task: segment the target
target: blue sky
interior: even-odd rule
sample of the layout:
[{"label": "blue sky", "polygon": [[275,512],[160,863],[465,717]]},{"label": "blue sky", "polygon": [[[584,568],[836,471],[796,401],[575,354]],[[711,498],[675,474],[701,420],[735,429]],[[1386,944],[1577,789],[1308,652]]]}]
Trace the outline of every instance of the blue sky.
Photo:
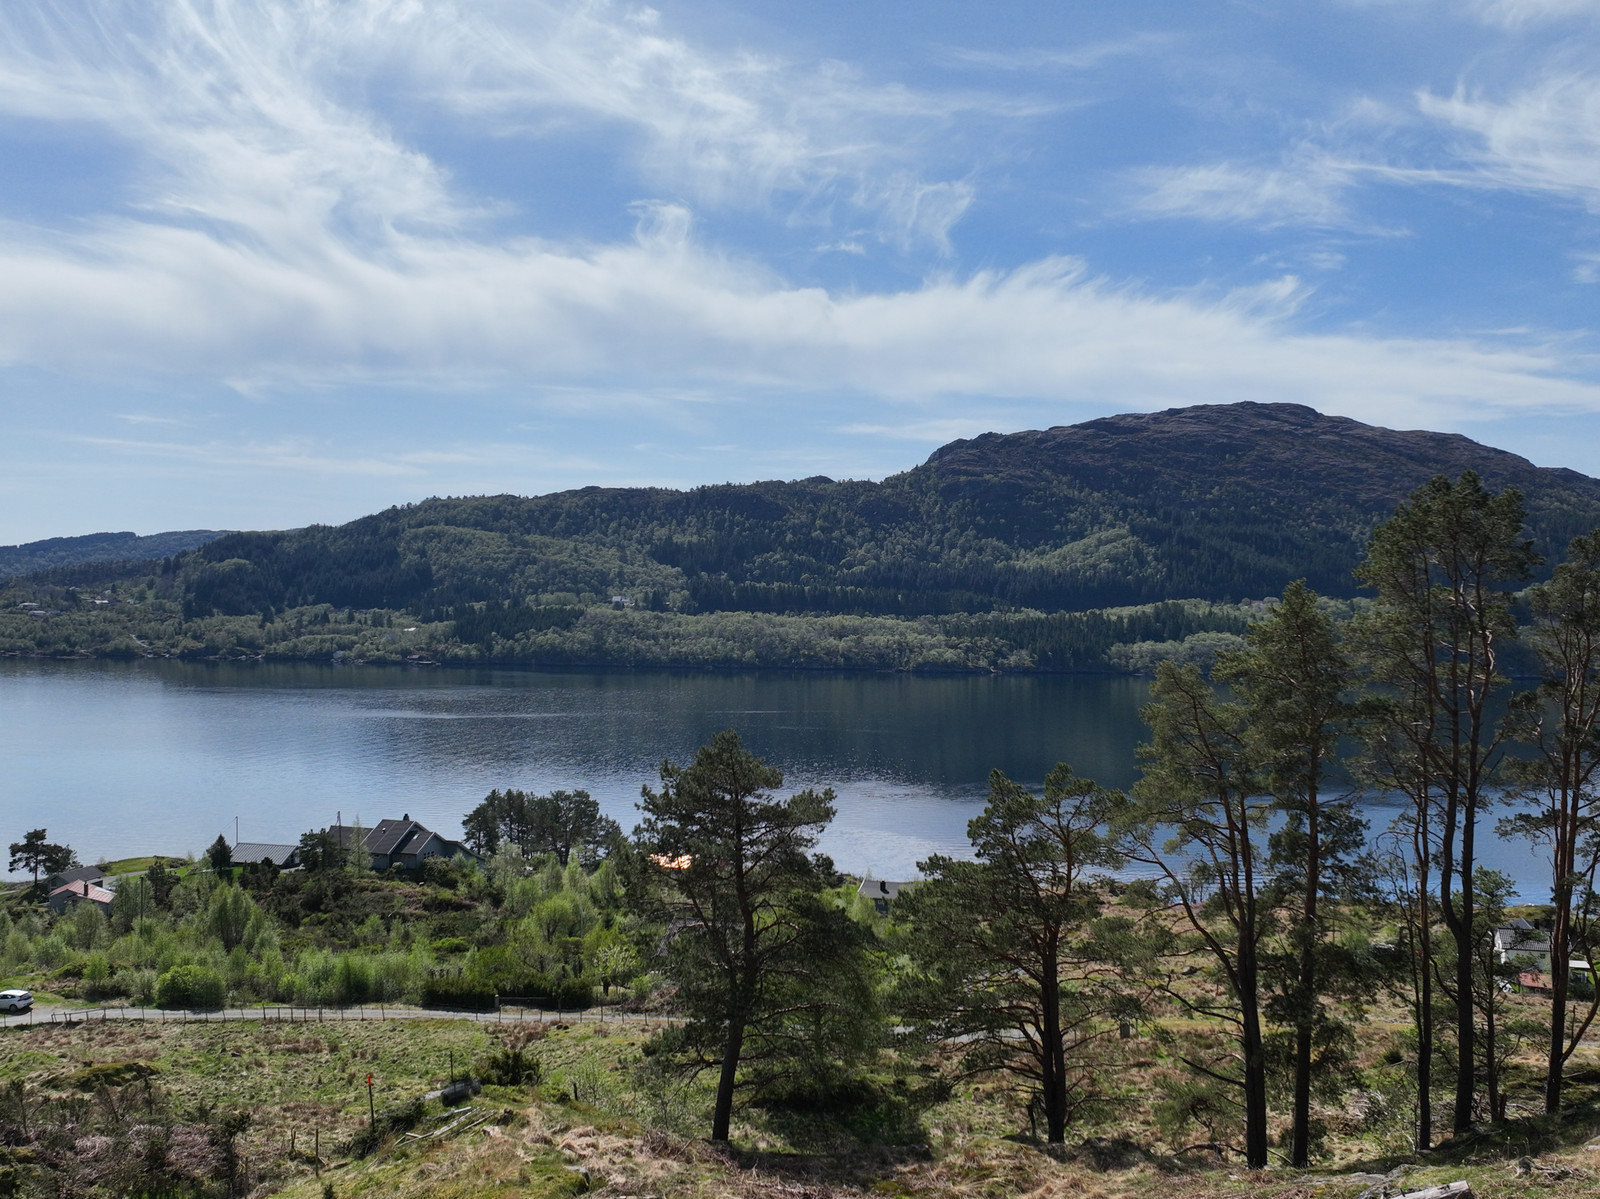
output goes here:
[{"label": "blue sky", "polygon": [[0,21],[0,543],[108,529],[267,528],[336,521],[430,495],[833,475],[877,478],[911,466],[947,439],[1202,402],[1290,400],[1387,426],[1456,430],[1549,464],[1600,474],[1600,225],[1600,0],[1303,0],[1299,3],[943,3],[545,3],[538,0],[7,0]]}]

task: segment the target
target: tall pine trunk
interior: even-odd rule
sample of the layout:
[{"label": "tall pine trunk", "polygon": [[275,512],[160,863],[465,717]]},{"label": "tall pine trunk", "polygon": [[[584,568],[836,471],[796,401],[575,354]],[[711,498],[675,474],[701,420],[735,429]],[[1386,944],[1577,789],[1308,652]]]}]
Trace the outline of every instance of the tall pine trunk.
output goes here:
[{"label": "tall pine trunk", "polygon": [[1060,1013],[1060,986],[1057,963],[1050,961],[1043,972],[1041,991],[1042,1036],[1044,1047],[1041,1076],[1048,1143],[1064,1144],[1067,1116],[1065,1051],[1062,1043]]},{"label": "tall pine trunk", "polygon": [[1557,838],[1558,853],[1555,863],[1555,910],[1550,942],[1550,968],[1552,996],[1545,1088],[1545,1111],[1552,1115],[1559,1113],[1562,1098],[1566,1044],[1565,1023],[1569,992],[1570,928],[1570,910],[1572,891],[1569,881],[1572,863],[1561,854],[1563,838]]},{"label": "tall pine trunk", "polygon": [[1317,994],[1316,949],[1320,871],[1320,816],[1317,797],[1313,792],[1308,802],[1308,860],[1303,904],[1298,986],[1301,1001],[1295,1048],[1291,1124],[1291,1158],[1293,1167],[1303,1168],[1309,1165],[1310,1135],[1309,1109],[1313,1060],[1313,1034],[1312,1005]]},{"label": "tall pine trunk", "polygon": [[1417,1114],[1413,1147],[1419,1152],[1429,1151],[1432,1144],[1432,1067],[1434,1052],[1432,969],[1432,933],[1428,877],[1430,869],[1430,851],[1424,807],[1422,821],[1414,832],[1413,850],[1418,868],[1417,893],[1418,910],[1413,961],[1416,1000],[1415,1019],[1418,1037],[1417,1076]]},{"label": "tall pine trunk", "polygon": [[1241,1047],[1244,1057],[1243,1083],[1246,1124],[1246,1164],[1253,1169],[1264,1169],[1268,1163],[1268,1120],[1265,1055],[1259,1009],[1258,978],[1253,947],[1241,946],[1239,969],[1242,1014]]},{"label": "tall pine trunk", "polygon": [[745,1030],[745,1021],[742,1015],[730,1020],[720,1070],[713,1116],[711,1140],[725,1143],[729,1140],[732,1108],[735,1091],[735,1084]]},{"label": "tall pine trunk", "polygon": [[[1471,1131],[1477,1079],[1477,1012],[1473,994],[1476,957],[1474,903],[1472,879],[1476,806],[1470,798],[1461,806],[1460,849],[1459,862],[1452,863],[1446,858],[1446,868],[1441,871],[1442,910],[1455,947],[1455,1013],[1457,1048],[1457,1066],[1452,1131],[1457,1136]],[[1459,904],[1452,901],[1451,880],[1457,877],[1461,880]],[[1451,819],[1447,816],[1446,837],[1450,835]]]},{"label": "tall pine trunk", "polygon": [[1433,1116],[1432,1111],[1431,1078],[1434,1047],[1434,1035],[1432,1006],[1431,951],[1431,937],[1425,937],[1423,950],[1422,975],[1418,999],[1417,1117],[1414,1144],[1416,1150],[1422,1153],[1431,1149]]}]

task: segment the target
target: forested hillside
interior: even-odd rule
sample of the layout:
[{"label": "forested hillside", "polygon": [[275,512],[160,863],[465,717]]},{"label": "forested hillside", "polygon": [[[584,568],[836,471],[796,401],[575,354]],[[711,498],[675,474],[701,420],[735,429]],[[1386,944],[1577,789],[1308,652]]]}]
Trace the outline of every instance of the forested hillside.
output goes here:
[{"label": "forested hillside", "polygon": [[164,622],[73,622],[52,617],[0,620],[0,649],[16,652],[333,652],[304,638],[333,625],[414,629],[410,638],[347,638],[344,653],[538,661],[982,668],[1097,669],[1130,665],[1110,648],[1243,629],[1238,603],[1276,594],[1298,576],[1332,598],[1357,594],[1352,572],[1373,527],[1427,478],[1474,469],[1490,487],[1522,490],[1536,547],[1549,558],[1575,534],[1600,524],[1600,482],[1568,470],[1547,469],[1457,435],[1383,430],[1295,405],[1246,403],[1112,417],[1072,426],[953,442],[918,467],[880,482],[811,479],[673,490],[589,488],[547,495],[428,499],[335,527],[228,534],[146,568],[78,566],[34,576],[16,593],[68,616],[77,593],[117,586]]},{"label": "forested hillside", "polygon": [[57,537],[16,545],[0,546],[0,578],[14,577],[53,568],[91,563],[131,562],[184,553],[220,535],[214,530],[187,530],[162,533],[142,537],[132,532],[106,532],[70,537]]}]

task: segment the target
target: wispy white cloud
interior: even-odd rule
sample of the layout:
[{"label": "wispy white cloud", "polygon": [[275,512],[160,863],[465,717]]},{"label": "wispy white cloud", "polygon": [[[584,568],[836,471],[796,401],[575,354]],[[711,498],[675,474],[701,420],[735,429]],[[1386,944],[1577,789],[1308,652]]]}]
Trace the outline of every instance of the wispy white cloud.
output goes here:
[{"label": "wispy white cloud", "polygon": [[1292,397],[1330,409],[1389,415],[1395,405],[1600,406],[1600,389],[1571,378],[1559,349],[1292,333],[1284,325],[1303,293],[1290,279],[1216,299],[1150,296],[1089,277],[1080,262],[1053,259],[1019,270],[934,280],[910,291],[844,296],[786,285],[765,271],[672,239],[581,250],[526,242],[507,247],[415,241],[389,266],[345,255],[320,264],[316,274],[191,230],[169,230],[154,248],[148,230],[112,228],[77,255],[22,254],[0,246],[0,347],[11,359],[248,373],[261,381],[295,384],[349,376],[431,378],[441,383],[506,376],[575,383],[598,376],[668,387],[843,388],[912,402],[942,395],[1083,398],[1139,408],[1194,399]]},{"label": "wispy white cloud", "polygon": [[142,425],[182,426],[185,422],[177,418],[161,416],[145,413],[118,413],[115,418],[130,424]]},{"label": "wispy white cloud", "polygon": [[1364,190],[1376,185],[1504,190],[1556,197],[1600,211],[1600,71],[1569,50],[1535,58],[1513,73],[1527,82],[1501,89],[1501,94],[1464,82],[1448,95],[1419,90],[1410,111],[1368,98],[1352,103],[1347,114],[1271,159],[1150,167],[1126,175],[1132,195],[1128,208],[1134,215],[1183,218],[1250,225],[1263,230],[1291,226],[1354,231],[1371,236],[1397,232],[1362,215]]},{"label": "wispy white cloud", "polygon": [[1471,6],[1481,17],[1496,23],[1512,27],[1535,25],[1569,18],[1600,17],[1600,0],[1474,0]]},{"label": "wispy white cloud", "polygon": [[1051,259],[1020,270],[937,279],[911,290],[846,296],[784,284],[768,272],[671,238],[585,249],[524,242],[505,247],[413,240],[387,265],[340,253],[308,271],[257,250],[194,231],[109,227],[69,254],[0,246],[0,353],[14,360],[155,370],[234,371],[267,384],[304,384],[348,377],[430,379],[446,387],[500,376],[575,384],[602,376],[638,389],[844,389],[918,404],[946,396],[1055,398],[1143,408],[1203,399],[1294,398],[1328,410],[1391,420],[1397,408],[1423,414],[1469,404],[1496,411],[1567,406],[1600,410],[1600,387],[1579,381],[1560,347],[1294,333],[1285,325],[1304,292],[1288,278],[1221,298],[1155,296],[1093,279],[1077,261]]},{"label": "wispy white cloud", "polygon": [[493,23],[457,8],[435,26],[419,51],[419,61],[442,103],[513,131],[537,133],[551,119],[612,121],[642,135],[645,168],[658,183],[680,189],[703,203],[764,202],[781,193],[810,199],[813,211],[826,199],[846,199],[867,209],[896,208],[908,173],[920,174],[924,162],[958,117],[980,114],[1004,118],[1031,114],[1038,105],[984,92],[936,93],[864,80],[855,68],[835,61],[804,67],[776,56],[751,52],[716,55],[669,34],[653,11],[606,3],[550,4],[518,2],[488,4]]},{"label": "wispy white cloud", "polygon": [[422,462],[409,455],[394,459],[367,457],[345,457],[327,453],[302,438],[268,442],[234,442],[215,440],[203,442],[181,442],[81,436],[70,439],[79,444],[93,446],[146,459],[157,458],[177,459],[212,467],[259,469],[298,473],[369,476],[422,475]]},{"label": "wispy white cloud", "polygon": [[1424,91],[1417,99],[1421,112],[1464,137],[1458,151],[1468,169],[1457,180],[1468,184],[1563,196],[1600,212],[1600,71],[1554,71],[1506,99],[1496,101],[1463,87],[1446,97]]},{"label": "wispy white cloud", "polygon": [[878,438],[917,442],[937,446],[959,439],[977,436],[994,428],[996,414],[988,414],[987,418],[959,417],[920,420],[891,424],[856,422],[839,426],[838,432],[854,436]]},{"label": "wispy white cloud", "polygon": [[1342,0],[1349,7],[1355,9],[1395,9],[1432,10],[1441,19],[1467,19],[1513,30],[1535,28],[1553,23],[1600,16],[1600,0],[1463,0],[1356,0]]},{"label": "wispy white cloud", "polygon": [[204,0],[70,0],[49,6],[17,4],[0,11],[0,113],[98,121],[145,155],[144,203],[166,220],[216,223],[236,236],[287,239],[333,228],[379,246],[397,230],[468,228],[491,209],[453,192],[448,172],[413,148],[370,110],[370,88],[397,85],[475,127],[536,144],[549,132],[579,127],[623,136],[646,186],[672,189],[704,205],[764,206],[779,200],[816,222],[835,204],[876,216],[888,237],[923,235],[938,243],[966,204],[944,200],[937,218],[907,196],[960,197],[967,184],[926,174],[952,119],[982,111],[998,118],[1019,115],[1025,106],[987,94],[935,94],[865,81],[841,63],[804,67],[767,55],[709,52],[665,31],[653,10],[600,0],[486,0],[421,4],[413,0]]},{"label": "wispy white cloud", "polygon": [[[1019,399],[1149,408],[1197,400],[1289,399],[1384,420],[1458,408],[1600,408],[1600,388],[1580,380],[1560,348],[1472,338],[1424,340],[1297,332],[1290,326],[1304,288],[1283,278],[1218,299],[1117,287],[1062,257],[1007,271],[953,272],[892,291],[839,294],[793,284],[762,263],[720,252],[697,238],[692,206],[834,190],[902,236],[940,244],[972,200],[975,183],[922,172],[895,130],[930,130],[968,100],[865,84],[842,66],[806,72],[772,58],[713,55],[669,34],[649,12],[608,4],[283,0],[83,0],[0,10],[0,110],[90,119],[123,135],[151,164],[138,207],[56,230],[0,225],[0,361],[56,368],[200,373],[252,390],[393,378],[451,388],[500,380],[523,386],[613,386],[615,394],[756,396],[830,390],[934,407],[954,396],[977,415]],[[491,236],[445,170],[406,143],[362,98],[387,71],[430,92],[441,104],[537,137],[541,120],[614,121],[640,132],[647,169],[684,181],[688,199],[642,201],[633,240],[601,245]],[[1236,166],[1153,178],[1149,211],[1213,211],[1213,219],[1348,224],[1338,197],[1352,167],[1308,153],[1277,177]],[[264,447],[263,461],[351,467],[313,448]],[[149,453],[229,455],[234,449],[152,442]],[[359,470],[407,471],[416,463],[376,458]]]},{"label": "wispy white cloud", "polygon": [[1344,198],[1355,180],[1351,166],[1315,152],[1304,152],[1278,164],[1216,163],[1176,167],[1151,167],[1130,173],[1129,182],[1136,191],[1131,206],[1133,213],[1154,217],[1177,217],[1276,228],[1288,225],[1346,229],[1357,224]]},{"label": "wispy white cloud", "polygon": [[945,47],[937,55],[947,63],[1008,71],[1058,70],[1076,72],[1088,71],[1126,57],[1144,55],[1169,48],[1177,39],[1171,34],[1160,32],[1144,32],[1129,37],[1092,42],[1078,47],[1026,47],[1008,50],[987,50],[963,47]]}]

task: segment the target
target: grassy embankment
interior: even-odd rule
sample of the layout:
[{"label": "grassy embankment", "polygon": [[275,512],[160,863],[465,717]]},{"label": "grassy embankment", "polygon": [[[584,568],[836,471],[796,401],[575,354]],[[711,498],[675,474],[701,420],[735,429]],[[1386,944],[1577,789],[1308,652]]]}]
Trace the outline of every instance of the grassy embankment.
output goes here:
[{"label": "grassy embankment", "polygon": [[[1574,1073],[1574,1113],[1562,1123],[1531,1115],[1537,1099],[1532,1056],[1519,1063],[1513,1110],[1524,1114],[1469,1144],[1445,1147],[1420,1163],[1404,1151],[1403,1123],[1371,1091],[1341,1108],[1319,1112],[1329,1129],[1325,1161],[1306,1175],[1279,1170],[1253,1174],[1157,1138],[1159,1081],[1187,1039],[1209,1033],[1177,1022],[1116,1046],[1104,1097],[1070,1132],[1067,1152],[1051,1156],[1021,1133],[1015,1093],[993,1077],[937,1086],[938,1063],[885,1055],[880,1068],[860,1089],[817,1108],[747,1109],[738,1120],[729,1152],[703,1143],[706,1089],[672,1082],[649,1069],[648,1023],[555,1025],[547,1031],[443,1021],[377,1023],[43,1026],[0,1033],[0,1085],[18,1085],[37,1122],[76,1102],[72,1168],[85,1177],[120,1144],[149,1153],[141,1127],[164,1126],[167,1161],[173,1170],[219,1170],[218,1128],[232,1111],[250,1114],[233,1143],[244,1183],[257,1192],[318,1199],[330,1183],[336,1196],[459,1197],[578,1194],[720,1197],[869,1195],[1214,1196],[1354,1196],[1398,1166],[1408,1188],[1467,1178],[1478,1196],[1588,1196],[1600,1185],[1600,1153],[1582,1146],[1600,1131],[1600,1056],[1591,1051]],[[428,1104],[409,1139],[404,1118],[367,1153],[356,1143],[367,1123],[366,1074],[373,1074],[380,1122],[446,1080],[452,1067],[484,1071],[495,1051],[523,1040],[543,1073],[535,1086],[487,1086],[454,1129],[436,1101]],[[1400,1014],[1375,1010],[1361,1040],[1365,1081],[1378,1083]]]}]

